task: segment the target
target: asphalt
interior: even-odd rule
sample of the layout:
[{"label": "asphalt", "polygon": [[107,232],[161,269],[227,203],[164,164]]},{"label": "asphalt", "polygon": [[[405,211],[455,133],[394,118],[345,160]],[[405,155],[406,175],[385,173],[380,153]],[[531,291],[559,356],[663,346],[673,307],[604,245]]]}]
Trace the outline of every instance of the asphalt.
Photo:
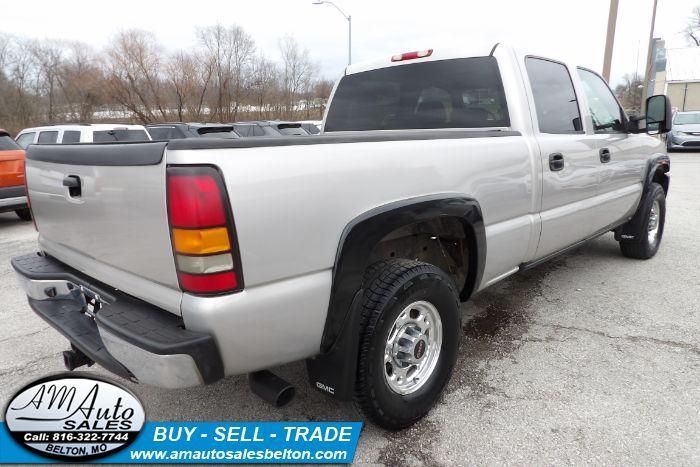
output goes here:
[{"label": "asphalt", "polygon": [[[514,276],[478,294],[463,310],[466,320],[457,367],[444,397],[424,420],[409,430],[391,434],[368,424],[363,431],[355,459],[358,463],[449,465],[454,464],[583,464],[700,465],[700,153],[673,154],[666,228],[661,249],[651,261],[624,259],[610,233],[542,266]],[[11,256],[36,250],[36,233],[31,224],[19,221],[13,214],[0,214],[0,405],[4,405],[17,389],[34,379],[63,370],[61,352],[67,348],[66,341],[30,311],[8,264]],[[186,390],[164,390],[127,383],[141,397],[150,420],[338,420],[359,419],[351,404],[338,404],[308,386],[304,366],[299,362],[275,370],[297,386],[297,398],[284,409],[272,409],[248,391],[246,377],[231,377],[210,386]],[[104,370],[94,367],[87,371],[106,374]]]}]

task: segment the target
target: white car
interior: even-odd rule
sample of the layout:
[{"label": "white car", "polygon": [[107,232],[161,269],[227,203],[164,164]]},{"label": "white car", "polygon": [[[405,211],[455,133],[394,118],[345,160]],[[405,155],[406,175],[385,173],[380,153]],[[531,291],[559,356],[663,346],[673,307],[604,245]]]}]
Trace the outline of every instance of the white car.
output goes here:
[{"label": "white car", "polygon": [[65,144],[140,141],[150,141],[151,137],[143,125],[115,124],[62,124],[23,129],[14,140],[24,149],[33,144]]}]

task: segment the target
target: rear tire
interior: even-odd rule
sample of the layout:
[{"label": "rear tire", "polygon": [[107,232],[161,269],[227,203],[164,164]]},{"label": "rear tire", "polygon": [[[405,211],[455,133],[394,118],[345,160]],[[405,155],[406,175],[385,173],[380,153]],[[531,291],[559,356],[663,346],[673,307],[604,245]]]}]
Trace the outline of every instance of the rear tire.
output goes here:
[{"label": "rear tire", "polygon": [[640,206],[635,216],[630,222],[638,225],[637,231],[634,232],[634,240],[629,240],[621,239],[620,244],[620,248],[623,255],[630,258],[641,259],[649,259],[655,255],[659,248],[663,233],[665,222],[666,205],[665,200],[665,192],[659,183],[652,183],[642,199]]},{"label": "rear tire", "polygon": [[15,211],[16,214],[21,220],[26,221],[31,221],[32,219],[31,213],[30,209],[26,208],[22,208],[24,209],[19,209]]},{"label": "rear tire", "polygon": [[409,427],[426,415],[438,399],[450,378],[457,354],[460,334],[459,305],[458,293],[451,278],[434,265],[409,260],[395,259],[377,263],[368,268],[365,278],[362,315],[360,326],[360,349],[354,402],[369,420],[386,429],[397,430]]}]

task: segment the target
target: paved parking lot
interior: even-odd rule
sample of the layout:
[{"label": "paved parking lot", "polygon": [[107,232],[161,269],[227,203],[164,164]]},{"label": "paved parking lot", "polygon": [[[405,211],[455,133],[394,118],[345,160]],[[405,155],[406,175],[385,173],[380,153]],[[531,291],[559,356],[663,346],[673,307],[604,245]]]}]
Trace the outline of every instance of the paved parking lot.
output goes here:
[{"label": "paved parking lot", "polygon": [[[460,356],[454,376],[441,403],[417,426],[401,433],[387,433],[369,425],[363,432],[355,461],[363,463],[404,464],[548,464],[575,463],[700,465],[700,154],[674,154],[665,236],[659,254],[649,262],[624,259],[610,233],[549,263],[513,277],[479,294],[464,309],[466,320]],[[30,311],[11,271],[10,256],[35,250],[36,233],[30,223],[22,223],[11,214],[0,214],[0,403],[4,405],[13,392],[29,381],[63,369],[60,353],[68,347],[64,339]],[[297,385],[298,396],[289,406],[276,411],[249,393],[245,377],[233,377],[203,388],[170,391],[129,384],[143,402],[150,420],[329,420],[358,418],[351,406],[338,404],[308,387],[303,363],[280,367],[279,374]]]}]

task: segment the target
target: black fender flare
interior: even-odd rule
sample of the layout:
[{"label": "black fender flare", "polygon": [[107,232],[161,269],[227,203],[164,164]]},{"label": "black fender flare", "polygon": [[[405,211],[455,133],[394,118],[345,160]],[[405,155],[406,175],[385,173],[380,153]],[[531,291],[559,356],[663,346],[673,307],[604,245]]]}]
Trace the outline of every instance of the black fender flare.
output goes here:
[{"label": "black fender flare", "polygon": [[636,234],[641,230],[641,223],[645,217],[640,211],[644,197],[649,190],[657,173],[661,172],[663,176],[661,183],[665,193],[668,193],[670,179],[667,174],[670,170],[670,158],[665,154],[661,154],[651,158],[647,162],[643,182],[642,193],[640,197],[639,204],[633,216],[626,222],[614,230],[615,240],[625,242],[637,242]]},{"label": "black fender flare", "polygon": [[483,274],[486,255],[486,239],[484,221],[479,203],[472,198],[453,194],[440,194],[407,199],[380,206],[358,216],[346,226],[341,236],[335,260],[330,300],[321,344],[320,355],[306,361],[311,382],[315,387],[340,399],[348,399],[352,396],[357,360],[357,348],[359,341],[359,310],[362,294],[362,279],[371,251],[382,238],[396,229],[408,225],[441,217],[452,217],[460,220],[468,238],[469,264],[466,281],[460,293],[460,300],[467,300],[479,285]]}]

